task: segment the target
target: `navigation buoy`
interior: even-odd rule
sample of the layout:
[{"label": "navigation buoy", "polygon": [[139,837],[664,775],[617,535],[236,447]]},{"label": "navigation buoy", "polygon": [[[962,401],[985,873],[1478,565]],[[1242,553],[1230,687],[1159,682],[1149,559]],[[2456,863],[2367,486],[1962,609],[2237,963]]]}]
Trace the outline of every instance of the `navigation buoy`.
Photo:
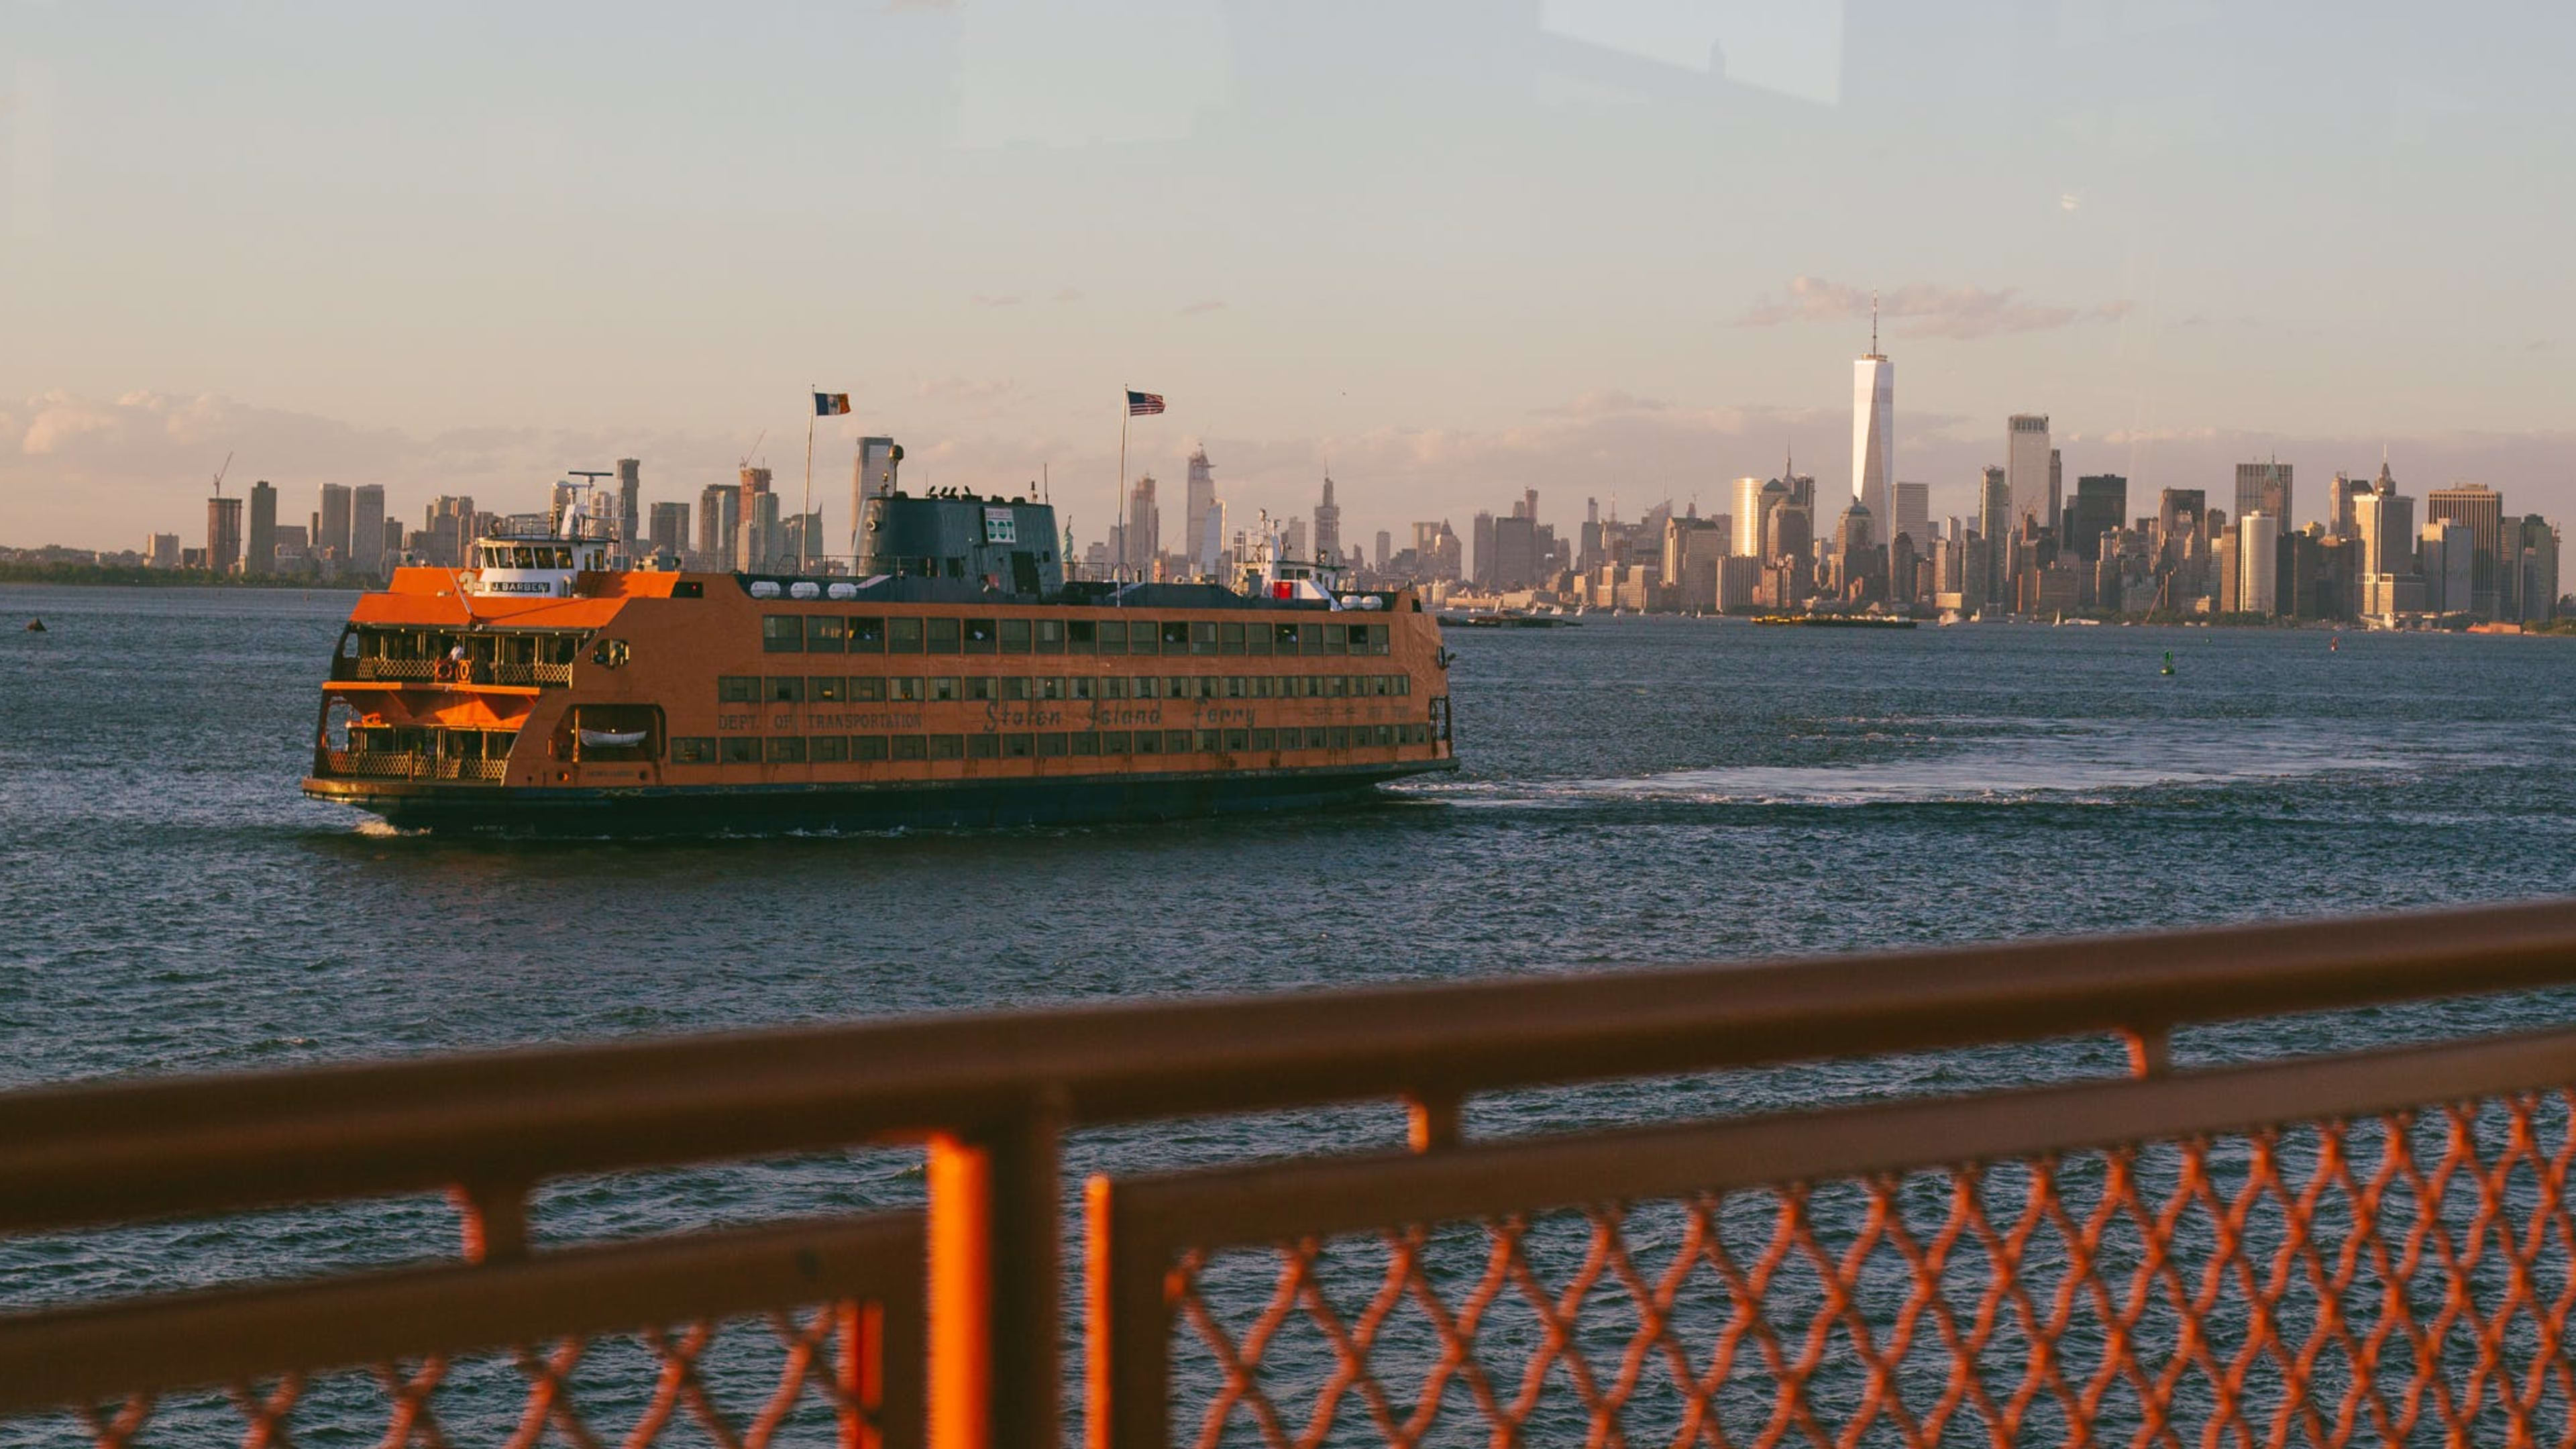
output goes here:
[{"label": "navigation buoy", "polygon": [[2171,676],[2175,674],[2172,652],[2168,650],[2163,653],[2163,661],[2160,674],[2166,676]]},{"label": "navigation buoy", "polygon": [[2337,635],[2330,637],[2329,652],[2339,652],[2340,642],[2340,637]]},{"label": "navigation buoy", "polygon": [[26,632],[40,633],[47,632],[47,627],[40,618],[32,619],[24,626]]}]

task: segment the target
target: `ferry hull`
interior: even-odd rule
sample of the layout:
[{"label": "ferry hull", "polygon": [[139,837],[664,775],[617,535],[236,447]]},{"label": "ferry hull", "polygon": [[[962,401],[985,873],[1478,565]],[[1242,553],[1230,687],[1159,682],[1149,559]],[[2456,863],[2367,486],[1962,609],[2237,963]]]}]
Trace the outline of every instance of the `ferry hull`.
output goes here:
[{"label": "ferry hull", "polygon": [[870,784],[777,784],[730,786],[516,787],[310,777],[302,783],[307,797],[356,806],[402,828],[580,836],[814,830],[952,829],[1143,822],[1330,807],[1366,801],[1385,783],[1409,776],[1455,770],[1454,759],[1294,769],[1034,780],[1028,778]]}]

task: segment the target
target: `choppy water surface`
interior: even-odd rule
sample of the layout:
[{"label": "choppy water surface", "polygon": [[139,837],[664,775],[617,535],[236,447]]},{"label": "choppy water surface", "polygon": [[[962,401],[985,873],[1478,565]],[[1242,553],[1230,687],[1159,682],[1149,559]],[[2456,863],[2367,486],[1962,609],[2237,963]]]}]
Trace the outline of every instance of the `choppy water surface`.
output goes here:
[{"label": "choppy water surface", "polygon": [[[348,595],[2,588],[0,618],[0,1086],[149,1073],[221,1071],[452,1049],[1066,1001],[1542,971],[2414,907],[2566,893],[2576,858],[2576,642],[2544,639],[2375,636],[2196,630],[1977,628],[1863,634],[1660,620],[1452,637],[1461,773],[1354,812],[1208,824],[985,834],[531,843],[398,835],[296,794],[321,673]],[[0,1245],[0,1299],[12,1303],[412,1255],[450,1220],[426,1202]],[[578,1237],[918,1199],[911,1160],[885,1155],[559,1188],[541,1218],[550,1236]],[[1879,1088],[2098,1068],[2093,1048],[2007,1049],[1942,1064],[1823,1068],[1683,1089],[1609,1088],[1485,1108],[1481,1130],[1795,1102]],[[1389,1140],[1399,1127],[1392,1108],[1083,1138],[1076,1170]],[[2557,1008],[2528,1001],[2474,1019],[2532,1019]],[[2239,1047],[2298,1045],[2282,1026]]]}]

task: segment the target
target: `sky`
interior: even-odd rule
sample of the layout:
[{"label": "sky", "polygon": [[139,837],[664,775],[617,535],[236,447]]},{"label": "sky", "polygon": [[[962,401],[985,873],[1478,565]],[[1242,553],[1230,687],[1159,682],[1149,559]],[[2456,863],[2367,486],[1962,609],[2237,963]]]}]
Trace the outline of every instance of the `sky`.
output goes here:
[{"label": "sky", "polygon": [[2232,496],[2232,463],[2276,455],[2299,470],[2295,522],[2319,515],[2331,473],[2392,467],[2404,491],[2484,481],[2515,511],[2576,514],[2576,433],[2562,414],[2576,317],[2571,6],[2224,5],[2193,0],[1155,0],[440,6],[0,0],[0,544],[135,548],[151,530],[199,543],[210,476],[274,481],[296,520],[320,483],[381,483],[406,518],[439,492],[532,509],[563,472],[642,458],[646,498],[689,500],[751,457],[792,497],[804,479],[809,387],[852,393],[853,415],[815,425],[813,474],[830,535],[845,527],[852,440],[887,432],[907,447],[907,482],[1019,492],[1042,476],[1080,539],[1099,538],[1116,498],[1123,386],[1165,393],[1170,411],[1129,431],[1128,468],[1171,481],[1203,442],[1233,515],[1308,513],[1329,467],[1351,542],[1541,493],[1541,518],[1568,527],[1591,497],[1631,518],[1663,499],[1723,512],[1730,479],[1796,462],[1830,492],[1850,484],[1851,358],[1867,348],[1872,290],[1896,373],[1897,476],[1932,484],[1935,515],[1965,511],[2014,411],[2048,413],[2068,474],[2126,473],[2136,514],[2165,486]]}]

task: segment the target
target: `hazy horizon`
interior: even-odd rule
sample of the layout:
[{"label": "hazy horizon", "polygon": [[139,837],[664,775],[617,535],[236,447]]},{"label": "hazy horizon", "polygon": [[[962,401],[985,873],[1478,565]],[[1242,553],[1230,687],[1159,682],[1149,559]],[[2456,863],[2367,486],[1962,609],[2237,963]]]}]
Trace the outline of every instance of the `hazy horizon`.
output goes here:
[{"label": "hazy horizon", "polygon": [[1785,449],[1832,494],[1848,489],[1850,358],[1866,348],[1873,287],[1896,368],[1897,476],[1932,484],[1935,515],[1964,511],[2013,411],[2050,413],[2068,474],[2126,473],[2137,515],[2160,487],[2231,488],[2233,462],[2274,454],[2298,468],[2296,522],[2319,516],[2333,471],[2375,472],[2385,445],[2403,490],[2481,481],[2517,512],[2568,513],[2576,439],[2553,408],[2571,287],[2552,247],[2569,220],[2560,174],[2571,102],[2553,75],[2576,21],[2553,11],[2485,27],[2401,8],[2237,12],[2204,4],[1716,4],[1328,5],[1129,3],[1082,11],[964,1],[874,9],[493,8],[402,15],[289,5],[221,15],[105,5],[0,7],[0,247],[0,542],[132,549],[148,529],[197,538],[209,475],[233,452],[227,493],[268,478],[297,522],[320,483],[380,483],[407,520],[436,492],[530,507],[563,471],[641,457],[648,498],[690,501],[752,451],[797,496],[809,386],[852,393],[854,414],[817,428],[816,502],[844,527],[851,438],[888,432],[906,443],[910,481],[1016,491],[1041,475],[1084,542],[1110,521],[1123,385],[1165,392],[1171,411],[1135,423],[1129,465],[1177,484],[1190,446],[1205,442],[1231,510],[1308,514],[1329,463],[1351,543],[1540,492],[1546,520],[1569,526],[1592,497],[1632,518],[1663,497],[1723,513],[1732,477],[1777,472]]}]

